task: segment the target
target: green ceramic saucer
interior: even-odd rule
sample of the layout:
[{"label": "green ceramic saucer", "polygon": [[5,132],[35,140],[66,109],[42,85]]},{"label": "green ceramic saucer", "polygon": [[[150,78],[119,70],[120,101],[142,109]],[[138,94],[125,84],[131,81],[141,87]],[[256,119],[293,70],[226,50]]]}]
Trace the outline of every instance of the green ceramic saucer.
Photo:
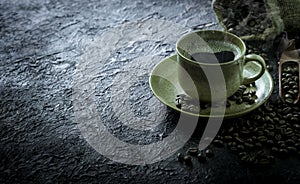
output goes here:
[{"label": "green ceramic saucer", "polygon": [[[176,107],[175,102],[176,95],[181,94],[185,94],[179,84],[177,77],[177,70],[178,64],[176,54],[163,60],[157,65],[155,67],[151,73],[149,81],[151,89],[156,97],[163,103],[173,109],[180,112],[194,116],[197,116],[205,118],[212,117],[217,117],[232,118],[241,116],[252,111],[257,108],[265,102],[270,96],[273,90],[273,81],[271,76],[267,70],[262,77],[256,81],[255,86],[256,94],[257,98],[254,104],[243,103],[239,105],[233,102],[231,103],[232,105],[225,110],[225,114],[210,116],[211,109],[209,108],[201,110],[198,114],[193,113],[182,110]],[[245,74],[251,75],[251,70],[245,72]]]}]

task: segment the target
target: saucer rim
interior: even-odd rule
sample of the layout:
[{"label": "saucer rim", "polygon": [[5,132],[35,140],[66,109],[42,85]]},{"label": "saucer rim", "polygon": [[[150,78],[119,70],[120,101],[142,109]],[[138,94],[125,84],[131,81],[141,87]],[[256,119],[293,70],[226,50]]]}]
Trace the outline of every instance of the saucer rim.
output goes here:
[{"label": "saucer rim", "polygon": [[155,92],[153,85],[154,87],[154,82],[152,82],[153,78],[152,76],[154,76],[153,74],[162,63],[169,59],[174,60],[173,58],[177,56],[177,54],[174,54],[163,59],[158,63],[155,66],[150,73],[149,80],[149,84],[152,92],[157,99],[168,107],[178,112],[197,117],[202,118],[222,118],[226,119],[235,118],[245,115],[256,109],[262,105],[269,99],[273,92],[274,88],[274,82],[272,77],[270,73],[266,70],[265,72],[260,79],[263,77],[267,78],[270,83],[270,88],[267,88],[269,92],[263,99],[260,99],[260,101],[253,104],[248,108],[245,110],[234,113],[219,115],[215,115],[195,113],[188,112],[181,109],[173,106],[166,102],[167,101]]}]

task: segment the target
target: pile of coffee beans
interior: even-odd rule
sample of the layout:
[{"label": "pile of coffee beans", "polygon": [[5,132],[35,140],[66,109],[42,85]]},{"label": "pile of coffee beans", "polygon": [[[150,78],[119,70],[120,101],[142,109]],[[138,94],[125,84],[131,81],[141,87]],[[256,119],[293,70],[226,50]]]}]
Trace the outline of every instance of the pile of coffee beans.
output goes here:
[{"label": "pile of coffee beans", "polygon": [[272,26],[272,22],[267,11],[264,1],[258,0],[254,0],[250,1],[242,0],[237,1],[237,0],[230,1],[222,0],[218,0],[214,6],[219,10],[223,19],[222,21],[228,30],[228,31],[241,36],[249,35],[253,34],[254,35],[263,33],[268,28]]},{"label": "pile of coffee beans", "polygon": [[253,104],[257,98],[256,94],[256,90],[255,83],[250,84],[246,85],[241,85],[235,94],[234,94],[227,99],[224,103],[219,102],[213,103],[215,104],[204,102],[200,102],[184,94],[180,94],[176,96],[175,101],[176,107],[183,110],[187,112],[195,113],[199,113],[202,109],[206,109],[210,107],[214,107],[223,106],[230,107],[233,103],[238,104],[238,105],[243,103],[248,104]]},{"label": "pile of coffee beans", "polygon": [[229,97],[228,99],[235,102],[237,104],[247,103],[251,105],[251,104],[255,103],[255,101],[257,98],[255,88],[255,83],[251,83],[253,84],[245,85],[241,85],[235,94]]},{"label": "pile of coffee beans", "polygon": [[283,99],[285,103],[292,104],[295,102],[298,96],[299,92],[300,79],[299,78],[299,71],[298,64],[294,62],[289,62],[282,65],[281,82],[281,87]]},{"label": "pile of coffee beans", "polygon": [[202,105],[200,108],[200,104],[204,104],[205,103],[200,103],[200,102],[184,94],[179,94],[178,96],[177,94],[175,101],[176,107],[183,110],[187,112],[198,113],[200,112],[200,109],[208,108],[204,105]]},{"label": "pile of coffee beans", "polygon": [[[220,131],[213,141],[213,146],[221,148],[225,148],[229,150],[240,158],[241,162],[246,164],[249,166],[268,166],[275,162],[278,159],[282,159],[290,157],[300,157],[300,108],[296,105],[292,106],[281,102],[273,102],[269,101],[249,115],[242,118],[239,118],[229,122],[225,121]],[[188,165],[192,165],[192,157],[197,157],[198,162],[204,162],[209,158],[215,156],[211,149],[200,151],[196,148],[190,147],[187,151],[186,155],[182,153],[178,153],[178,160]]]},{"label": "pile of coffee beans", "polygon": [[225,146],[234,153],[237,154],[244,163],[251,164],[267,165],[275,161],[276,158],[286,158],[290,156],[300,156],[300,108],[297,106],[292,106],[282,103],[277,103],[267,102],[262,106],[249,115],[243,118],[241,118],[232,123],[226,123],[216,138],[214,139],[213,143],[216,147]]}]

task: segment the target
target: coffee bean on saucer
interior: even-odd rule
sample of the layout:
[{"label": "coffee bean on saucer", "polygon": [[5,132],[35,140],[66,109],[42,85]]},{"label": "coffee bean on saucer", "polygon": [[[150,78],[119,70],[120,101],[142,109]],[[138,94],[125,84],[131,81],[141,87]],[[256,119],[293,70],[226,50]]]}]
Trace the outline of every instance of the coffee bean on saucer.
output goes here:
[{"label": "coffee bean on saucer", "polygon": [[243,91],[244,91],[248,88],[246,87],[248,86],[242,85],[238,88],[241,89]]},{"label": "coffee bean on saucer", "polygon": [[243,99],[240,97],[239,96],[236,100],[236,104],[242,104],[243,103]]},{"label": "coffee bean on saucer", "polygon": [[235,101],[237,98],[237,96],[233,95],[227,98],[230,100]]},{"label": "coffee bean on saucer", "polygon": [[243,102],[249,102],[250,98],[249,96],[243,96],[242,98]]},{"label": "coffee bean on saucer", "polygon": [[177,96],[175,100],[175,104],[177,108],[181,109],[182,105],[182,96],[178,95]]},{"label": "coffee bean on saucer", "polygon": [[226,104],[226,106],[227,108],[231,106],[230,100],[229,102],[227,99]]}]

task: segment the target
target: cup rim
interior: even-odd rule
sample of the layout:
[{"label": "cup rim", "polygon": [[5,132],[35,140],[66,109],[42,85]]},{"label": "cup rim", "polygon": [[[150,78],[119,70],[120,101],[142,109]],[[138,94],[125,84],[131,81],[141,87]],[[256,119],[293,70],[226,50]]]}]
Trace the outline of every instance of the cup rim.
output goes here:
[{"label": "cup rim", "polygon": [[[217,66],[230,64],[235,62],[245,56],[246,50],[246,46],[243,40],[236,35],[228,32],[227,31],[217,30],[197,30],[195,31],[194,31],[187,33],[181,37],[179,39],[176,43],[176,49],[177,55],[178,55],[193,64],[197,65],[201,64],[202,65],[213,66]],[[197,62],[190,59],[186,57],[181,53],[179,52],[178,48],[181,41],[186,37],[191,34],[198,33],[200,32],[216,32],[229,35],[232,37],[233,37],[238,40],[239,40],[242,45],[241,53],[239,57],[234,59],[234,60],[226,62],[220,63],[209,63]]]}]

